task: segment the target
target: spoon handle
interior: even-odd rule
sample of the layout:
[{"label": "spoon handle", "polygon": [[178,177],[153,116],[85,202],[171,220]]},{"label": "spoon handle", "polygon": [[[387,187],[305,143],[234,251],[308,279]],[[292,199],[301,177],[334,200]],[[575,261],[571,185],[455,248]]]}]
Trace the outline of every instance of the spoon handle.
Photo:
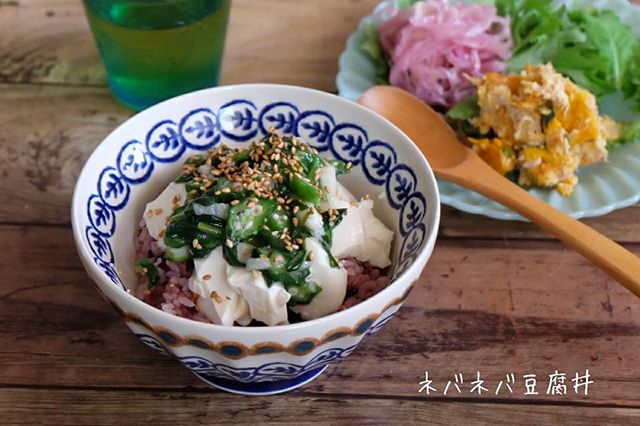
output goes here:
[{"label": "spoon handle", "polygon": [[585,257],[636,295],[640,297],[640,258],[617,243],[586,225],[547,204],[496,172],[476,155],[472,154],[467,157],[466,161],[458,166],[437,171],[436,174],[443,178],[475,191],[506,206],[519,213],[557,237],[567,245]]}]

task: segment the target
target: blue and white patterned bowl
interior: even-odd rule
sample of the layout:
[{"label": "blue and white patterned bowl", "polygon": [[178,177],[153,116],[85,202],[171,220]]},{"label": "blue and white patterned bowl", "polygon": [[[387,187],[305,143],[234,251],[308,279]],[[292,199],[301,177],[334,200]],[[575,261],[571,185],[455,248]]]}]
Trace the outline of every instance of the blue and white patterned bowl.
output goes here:
[{"label": "blue and white patterned bowl", "polygon": [[[283,392],[300,386],[316,377],[329,365],[349,355],[365,335],[374,334],[397,312],[425,265],[433,249],[439,222],[439,200],[436,182],[430,167],[409,139],[391,123],[354,103],[330,94],[303,88],[275,85],[240,85],[204,90],[168,100],[138,114],[113,131],[95,150],[84,167],[75,188],[72,209],[72,222],[75,241],[84,267],[102,294],[124,317],[127,324],[144,343],[158,350],[173,355],[208,384],[228,391],[247,394],[269,394]],[[395,231],[393,282],[377,295],[349,309],[312,321],[273,327],[232,327],[206,324],[174,316],[143,303],[129,292],[135,285],[133,237],[145,206],[178,173],[185,158],[221,143],[242,146],[259,137],[271,126],[286,134],[299,136],[327,156],[353,162],[353,171],[342,181],[357,196],[368,194],[374,198],[376,215]]]},{"label": "blue and white patterned bowl", "polygon": [[[578,170],[579,183],[570,197],[563,197],[555,190],[540,188],[528,188],[530,193],[575,218],[599,216],[637,203],[640,199],[640,141],[613,148],[610,153],[608,162],[589,165]],[[336,81],[340,96],[354,100],[367,89],[377,84],[376,68],[372,60],[360,47],[365,37],[364,27],[374,22],[374,12],[363,19],[355,32],[350,35],[346,47],[339,60],[339,71]],[[492,200],[451,182],[438,180],[439,189],[442,203],[469,213],[480,214],[501,220],[526,220],[522,216]],[[626,0],[553,0],[572,10],[582,8],[597,8],[612,10],[640,38],[640,6],[631,4]],[[626,121],[640,121],[640,114],[629,109],[619,93],[607,97],[600,102],[600,111],[616,119]],[[386,10],[387,4],[396,0],[386,0],[377,5],[376,11]],[[477,0],[463,0],[467,1],[480,2]]]}]

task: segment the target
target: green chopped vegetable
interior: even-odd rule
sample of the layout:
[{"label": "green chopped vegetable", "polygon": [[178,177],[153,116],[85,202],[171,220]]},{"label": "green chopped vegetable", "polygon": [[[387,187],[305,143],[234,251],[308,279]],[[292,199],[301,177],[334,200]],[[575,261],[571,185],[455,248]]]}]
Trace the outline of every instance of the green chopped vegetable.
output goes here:
[{"label": "green chopped vegetable", "polygon": [[165,230],[164,242],[167,247],[174,248],[180,248],[189,244],[195,237],[196,230],[193,223],[188,218],[183,220],[173,220]]},{"label": "green chopped vegetable", "polygon": [[151,260],[147,258],[142,258],[144,259],[139,260],[136,265],[139,269],[139,271],[147,275],[148,281],[148,288],[150,289],[154,287],[158,282],[160,280],[160,276],[158,271],[155,265],[151,261]]},{"label": "green chopped vegetable", "polygon": [[321,196],[320,191],[317,186],[313,184],[308,180],[301,177],[297,175],[294,175],[290,183],[291,189],[302,201],[307,202],[314,206],[318,206],[321,200]]},{"label": "green chopped vegetable", "polygon": [[165,258],[172,261],[177,262],[183,262],[191,258],[191,255],[188,244],[178,248],[170,247],[166,247],[164,254]]},{"label": "green chopped vegetable", "polygon": [[196,155],[189,158],[185,161],[185,165],[190,165],[195,167],[199,167],[200,166],[206,162],[207,158],[206,156],[205,156]]},{"label": "green chopped vegetable", "polygon": [[336,170],[336,174],[338,175],[347,174],[350,172],[350,168],[345,163],[341,161],[336,159],[332,159],[327,162],[332,165]]},{"label": "green chopped vegetable", "polygon": [[202,232],[215,236],[219,237],[223,235],[224,230],[221,228],[210,224],[204,221],[200,221],[197,225],[197,229]]},{"label": "green chopped vegetable", "polygon": [[229,212],[229,216],[226,227],[226,233],[228,238],[232,241],[244,241],[256,235],[267,219],[275,210],[277,205],[275,200],[263,199],[259,199],[256,203],[249,198],[246,198],[238,204],[232,207]]},{"label": "green chopped vegetable", "polygon": [[239,260],[237,250],[237,244],[230,247],[226,244],[223,244],[223,255],[227,263],[232,266],[242,267],[246,265]]},{"label": "green chopped vegetable", "polygon": [[275,210],[267,220],[266,225],[270,231],[281,231],[290,226],[291,222],[289,215],[283,210]]},{"label": "green chopped vegetable", "polygon": [[230,181],[225,177],[219,177],[210,192],[211,193],[215,194],[217,200],[227,203],[233,200],[240,200],[245,198],[251,194],[251,192],[243,188],[236,183]]},{"label": "green chopped vegetable", "polygon": [[509,157],[515,157],[515,154],[512,148],[508,147],[501,147],[500,150],[502,153]]},{"label": "green chopped vegetable", "polygon": [[173,182],[180,183],[185,183],[190,182],[193,180],[193,176],[189,173],[185,173],[181,175]]},{"label": "green chopped vegetable", "polygon": [[304,250],[299,250],[293,253],[284,252],[277,250],[272,250],[268,256],[272,264],[264,273],[268,283],[281,282],[285,288],[292,296],[289,305],[302,304],[309,303],[314,296],[321,290],[318,285],[307,280],[310,273],[308,265],[306,262],[307,255]]},{"label": "green chopped vegetable", "polygon": [[200,193],[200,185],[199,183],[192,180],[188,180],[190,181],[185,182],[185,189],[188,194],[192,192],[193,191],[197,191],[195,192]]},{"label": "green chopped vegetable", "polygon": [[239,164],[249,160],[250,158],[250,154],[249,150],[243,150],[234,156],[234,161]]},{"label": "green chopped vegetable", "polygon": [[297,151],[295,155],[298,159],[303,169],[305,176],[310,179],[313,180],[317,171],[324,166],[324,162],[319,156],[315,154],[310,151],[306,150],[307,151]]},{"label": "green chopped vegetable", "polygon": [[292,306],[298,305],[302,305],[310,303],[317,294],[321,292],[322,288],[316,283],[312,281],[308,282],[304,282],[304,285],[298,286],[291,286],[286,289],[291,294],[291,298],[288,304]]},{"label": "green chopped vegetable", "polygon": [[320,242],[322,246],[327,254],[329,263],[332,268],[339,268],[340,266],[336,259],[334,257],[331,251],[332,238],[333,234],[333,230],[342,220],[347,209],[338,209],[336,217],[333,221],[330,220],[330,216],[327,212],[323,213],[324,227],[324,236]]},{"label": "green chopped vegetable", "polygon": [[340,265],[331,252],[331,244],[325,240],[323,239],[321,242],[321,244],[328,256],[328,261],[331,267],[334,268],[340,268]]},{"label": "green chopped vegetable", "polygon": [[297,250],[291,257],[289,261],[286,266],[287,271],[291,272],[300,269],[301,266],[306,258],[307,254],[304,250]]}]

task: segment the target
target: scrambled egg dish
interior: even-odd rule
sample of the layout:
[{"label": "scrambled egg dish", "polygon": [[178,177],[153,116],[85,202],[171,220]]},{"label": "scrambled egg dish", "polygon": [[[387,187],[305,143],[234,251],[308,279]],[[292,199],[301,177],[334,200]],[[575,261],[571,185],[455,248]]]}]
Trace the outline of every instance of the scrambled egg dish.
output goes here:
[{"label": "scrambled egg dish", "polygon": [[474,149],[486,162],[503,175],[517,170],[519,184],[525,186],[555,187],[564,196],[570,195],[578,180],[575,171],[579,166],[607,159],[606,141],[619,138],[620,126],[609,118],[599,115],[594,95],[579,87],[555,71],[551,64],[543,65],[529,65],[519,74],[503,75],[492,71],[481,78],[470,78],[477,90],[480,115],[471,121],[485,138],[468,138]]}]

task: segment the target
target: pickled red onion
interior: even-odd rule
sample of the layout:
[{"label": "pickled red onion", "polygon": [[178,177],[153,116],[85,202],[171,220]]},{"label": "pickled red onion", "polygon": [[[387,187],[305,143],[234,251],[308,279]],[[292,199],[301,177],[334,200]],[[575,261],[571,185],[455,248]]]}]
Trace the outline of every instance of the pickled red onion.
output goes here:
[{"label": "pickled red onion", "polygon": [[464,75],[479,76],[491,71],[503,72],[513,46],[509,18],[498,16],[494,6],[437,0],[428,0],[417,3],[410,8],[395,8],[385,11],[386,17],[379,25],[380,43],[390,62],[389,83],[412,93],[430,105],[447,108],[474,92],[474,87]]}]

